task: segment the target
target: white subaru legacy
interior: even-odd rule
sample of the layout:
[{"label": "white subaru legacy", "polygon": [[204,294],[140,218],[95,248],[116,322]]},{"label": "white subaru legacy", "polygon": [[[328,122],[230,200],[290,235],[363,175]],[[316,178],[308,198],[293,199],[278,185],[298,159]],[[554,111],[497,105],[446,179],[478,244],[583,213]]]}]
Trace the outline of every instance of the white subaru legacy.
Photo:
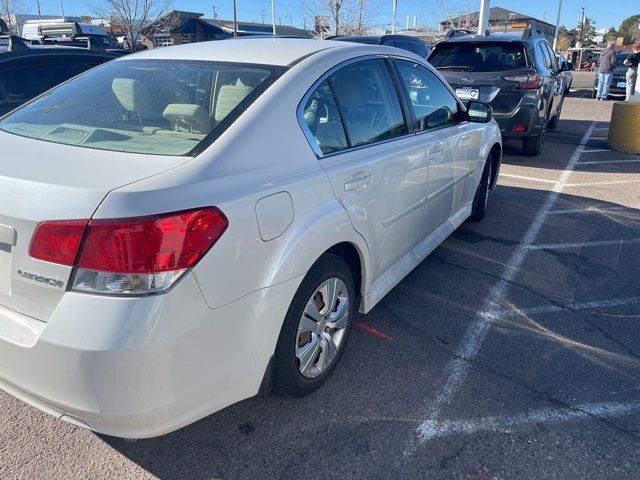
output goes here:
[{"label": "white subaru legacy", "polygon": [[0,120],[0,388],[62,419],[110,435],[133,438],[151,437],[169,432],[275,385],[285,395],[304,396],[325,383],[344,351],[356,311],[367,313],[407,274],[466,219],[482,219],[501,164],[501,136],[488,105],[471,101],[467,110],[435,70],[415,54],[388,47],[328,41],[256,38],[211,42],[157,49],[117,59],[62,84]]}]

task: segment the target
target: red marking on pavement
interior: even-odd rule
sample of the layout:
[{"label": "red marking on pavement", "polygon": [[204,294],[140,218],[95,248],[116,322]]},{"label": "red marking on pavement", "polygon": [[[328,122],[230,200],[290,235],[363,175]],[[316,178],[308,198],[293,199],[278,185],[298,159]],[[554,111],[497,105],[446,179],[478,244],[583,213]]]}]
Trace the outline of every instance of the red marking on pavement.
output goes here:
[{"label": "red marking on pavement", "polygon": [[374,327],[359,321],[355,321],[355,326],[375,336],[384,340],[394,340],[390,336],[385,333]]},{"label": "red marking on pavement", "polygon": [[421,372],[420,374],[421,378],[422,378],[431,384],[435,386],[443,385],[444,381],[438,378],[433,376],[426,372]]}]

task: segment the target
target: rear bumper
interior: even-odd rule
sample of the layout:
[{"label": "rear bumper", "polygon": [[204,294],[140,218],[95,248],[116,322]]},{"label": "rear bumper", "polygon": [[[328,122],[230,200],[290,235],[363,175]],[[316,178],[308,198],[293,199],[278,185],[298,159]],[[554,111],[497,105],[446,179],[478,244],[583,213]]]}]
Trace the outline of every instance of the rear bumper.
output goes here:
[{"label": "rear bumper", "polygon": [[273,353],[281,325],[290,301],[300,280],[296,279],[255,292],[227,305],[212,310],[206,305],[193,275],[187,275],[169,294],[130,299],[67,293],[47,324],[0,308],[0,388],[44,411],[69,422],[109,435],[131,438],[151,437],[168,433],[258,392],[269,359]]},{"label": "rear bumper", "polygon": [[[539,112],[536,106],[532,105],[520,105],[512,114],[493,114],[499,126],[503,138],[520,138],[539,135],[542,131],[542,127],[539,123]],[[514,130],[516,126],[525,126],[524,132],[517,132]]]}]

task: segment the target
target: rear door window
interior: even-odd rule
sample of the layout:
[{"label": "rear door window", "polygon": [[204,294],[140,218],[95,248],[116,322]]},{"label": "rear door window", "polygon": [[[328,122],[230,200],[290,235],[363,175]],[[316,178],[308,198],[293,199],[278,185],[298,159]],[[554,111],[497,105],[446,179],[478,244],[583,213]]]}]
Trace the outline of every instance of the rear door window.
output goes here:
[{"label": "rear door window", "polygon": [[317,87],[309,97],[304,107],[303,112],[304,122],[315,141],[318,147],[323,154],[333,153],[342,150],[348,146],[345,132],[335,99],[331,90],[328,80],[325,80]]},{"label": "rear door window", "polygon": [[393,83],[385,59],[372,59],[358,62],[345,66],[331,75],[329,80],[334,91],[347,134],[350,146],[358,146],[394,138],[408,133],[397,92]]},{"label": "rear door window", "polygon": [[523,43],[485,42],[453,42],[438,45],[435,50],[429,58],[429,62],[439,70],[484,72],[516,70],[529,67]]},{"label": "rear door window", "polygon": [[418,130],[426,130],[453,124],[458,122],[458,103],[456,99],[440,80],[428,69],[419,64],[407,61],[396,60],[395,62],[410,99],[408,99],[418,124]]}]

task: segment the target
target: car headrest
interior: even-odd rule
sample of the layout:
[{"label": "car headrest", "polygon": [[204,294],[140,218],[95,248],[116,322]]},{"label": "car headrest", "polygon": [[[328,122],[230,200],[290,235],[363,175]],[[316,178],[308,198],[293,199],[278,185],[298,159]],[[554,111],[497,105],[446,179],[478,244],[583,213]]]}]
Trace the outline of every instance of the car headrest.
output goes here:
[{"label": "car headrest", "polygon": [[125,78],[115,78],[112,82],[112,91],[122,106],[129,112],[146,113],[153,112],[153,100],[151,96],[144,87],[141,82],[135,79]]},{"label": "car headrest", "polygon": [[202,106],[194,104],[176,104],[168,104],[163,113],[163,117],[170,122],[176,131],[182,131],[192,133],[207,134],[211,129],[211,119],[208,113]]}]

